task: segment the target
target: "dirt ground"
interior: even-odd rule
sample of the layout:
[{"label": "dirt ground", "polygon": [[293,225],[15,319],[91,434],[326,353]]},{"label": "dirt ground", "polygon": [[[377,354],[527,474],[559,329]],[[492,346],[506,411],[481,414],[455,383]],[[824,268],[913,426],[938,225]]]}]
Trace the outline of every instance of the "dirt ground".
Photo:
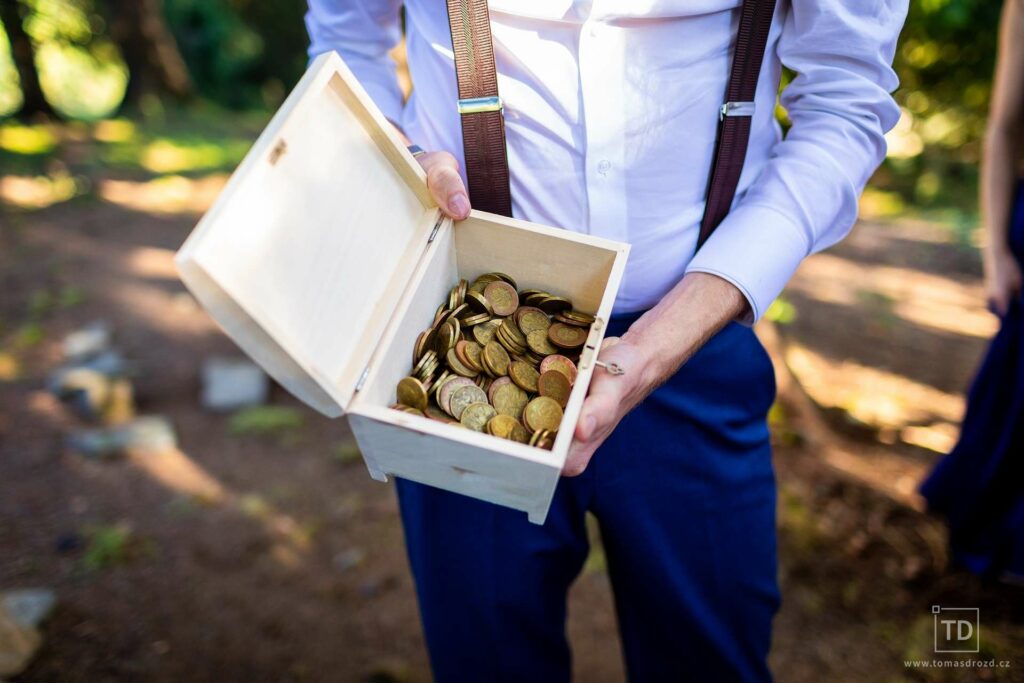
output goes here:
[{"label": "dirt ground", "polygon": [[[296,408],[303,422],[268,434],[235,433],[228,417],[200,410],[198,367],[208,355],[238,353],[178,283],[170,260],[221,180],[193,180],[174,206],[147,198],[148,186],[106,184],[98,194],[32,212],[8,206],[0,216],[0,333],[10,370],[0,385],[0,588],[53,586],[60,604],[45,627],[45,647],[19,681],[192,680],[426,681],[430,679],[392,486],[372,482],[356,455],[345,422],[322,419],[276,388],[271,402]],[[776,623],[772,665],[779,681],[1024,680],[1024,590],[984,584],[949,567],[942,525],[918,511],[913,490],[936,456],[952,442],[967,383],[993,326],[980,306],[978,253],[956,244],[941,227],[909,221],[862,224],[848,243],[807,263],[763,330],[780,372],[781,401],[771,417],[776,436],[783,606]],[[64,334],[97,318],[111,321],[116,343],[137,366],[136,395],[142,413],[169,415],[178,430],[181,451],[165,456],[91,461],[65,448],[64,435],[82,424],[43,388],[46,376],[60,361],[59,343]],[[570,595],[570,628],[578,681],[624,681],[604,558],[598,546]],[[932,659],[932,604],[981,607],[982,657],[1011,660],[1009,669],[923,671],[904,667],[906,658]]]}]

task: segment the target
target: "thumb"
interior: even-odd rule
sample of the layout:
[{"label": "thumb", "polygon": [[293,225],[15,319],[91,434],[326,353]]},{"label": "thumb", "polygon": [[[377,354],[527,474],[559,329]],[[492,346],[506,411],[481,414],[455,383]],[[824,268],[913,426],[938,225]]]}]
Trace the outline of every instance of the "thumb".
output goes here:
[{"label": "thumb", "polygon": [[454,157],[446,152],[434,152],[422,156],[420,161],[427,173],[427,185],[434,199],[446,214],[455,219],[463,219],[467,217],[471,209],[467,191],[461,177],[458,172],[458,164]]}]

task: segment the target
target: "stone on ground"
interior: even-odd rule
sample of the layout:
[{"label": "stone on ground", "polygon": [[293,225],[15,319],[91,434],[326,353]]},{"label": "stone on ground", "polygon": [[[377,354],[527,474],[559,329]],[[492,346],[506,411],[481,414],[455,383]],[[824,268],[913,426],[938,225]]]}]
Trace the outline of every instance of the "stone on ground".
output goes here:
[{"label": "stone on ground", "polygon": [[75,362],[89,358],[109,349],[111,340],[111,328],[105,321],[96,321],[67,335],[63,341],[63,353],[68,360]]},{"label": "stone on ground", "polygon": [[213,411],[227,411],[245,407],[263,404],[267,398],[269,390],[269,380],[266,374],[255,364],[245,359],[235,358],[214,357],[207,360],[202,367],[202,390],[201,403],[205,409]]}]

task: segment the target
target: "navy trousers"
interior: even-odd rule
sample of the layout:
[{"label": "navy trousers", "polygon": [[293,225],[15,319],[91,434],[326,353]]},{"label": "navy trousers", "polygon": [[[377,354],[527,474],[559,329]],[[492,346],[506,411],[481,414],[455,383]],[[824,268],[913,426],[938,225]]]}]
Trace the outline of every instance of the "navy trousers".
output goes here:
[{"label": "navy trousers", "polygon": [[[529,524],[526,514],[404,480],[396,483],[433,674],[438,682],[563,682],[571,679],[571,656],[565,632],[567,592],[589,553],[584,513],[591,511],[599,521],[619,622],[624,656],[631,681],[770,681],[767,665],[772,617],[780,604],[776,578],[775,489],[766,416],[775,392],[771,361],[750,329],[733,323],[717,335],[671,379],[628,416],[595,455],[584,475],[560,481],[545,525]],[[609,335],[621,335],[636,316],[612,319]]]}]

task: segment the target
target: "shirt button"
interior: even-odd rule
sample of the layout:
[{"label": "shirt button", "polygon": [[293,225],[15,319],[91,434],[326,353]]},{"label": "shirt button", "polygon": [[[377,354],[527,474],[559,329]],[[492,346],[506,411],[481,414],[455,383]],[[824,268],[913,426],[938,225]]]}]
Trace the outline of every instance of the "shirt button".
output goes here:
[{"label": "shirt button", "polygon": [[607,174],[611,167],[611,163],[607,160],[601,160],[597,166],[598,172],[602,174],[602,175]]}]

